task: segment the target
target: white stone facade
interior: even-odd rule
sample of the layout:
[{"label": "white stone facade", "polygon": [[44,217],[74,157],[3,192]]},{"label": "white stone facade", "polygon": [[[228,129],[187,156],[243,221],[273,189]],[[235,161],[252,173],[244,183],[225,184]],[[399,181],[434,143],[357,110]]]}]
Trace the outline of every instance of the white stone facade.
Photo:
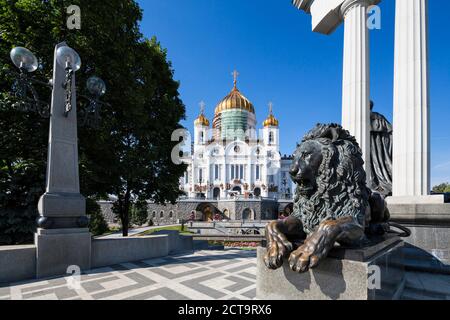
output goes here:
[{"label": "white stone facade", "polygon": [[[209,128],[209,122],[202,113],[194,122],[194,136],[191,157],[187,160],[188,168],[184,176],[180,181],[180,188],[192,199],[213,199],[217,200],[254,198],[291,199],[295,187],[289,175],[290,166],[292,161],[290,157],[282,157],[279,150],[280,144],[278,120],[273,116],[272,111],[261,129],[256,129],[256,123],[253,105],[238,91],[235,84],[233,91],[217,105],[213,128]],[[237,132],[230,134],[230,127]],[[228,130],[225,136],[223,130]]]}]

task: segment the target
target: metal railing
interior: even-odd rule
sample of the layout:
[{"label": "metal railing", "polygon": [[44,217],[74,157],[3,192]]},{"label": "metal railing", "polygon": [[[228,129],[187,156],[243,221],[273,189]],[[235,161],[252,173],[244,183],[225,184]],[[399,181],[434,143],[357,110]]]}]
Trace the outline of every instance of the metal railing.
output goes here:
[{"label": "metal railing", "polygon": [[230,232],[230,231],[227,227],[222,224],[218,222],[214,222],[213,227],[214,225],[214,229],[224,234],[229,234]]}]

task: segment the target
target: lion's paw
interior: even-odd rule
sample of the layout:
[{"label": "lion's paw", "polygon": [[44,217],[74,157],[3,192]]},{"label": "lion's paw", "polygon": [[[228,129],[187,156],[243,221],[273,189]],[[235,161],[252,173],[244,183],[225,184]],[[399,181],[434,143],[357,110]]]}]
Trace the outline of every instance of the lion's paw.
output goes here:
[{"label": "lion's paw", "polygon": [[308,270],[317,266],[321,258],[321,255],[315,253],[317,252],[307,244],[304,244],[296,250],[292,252],[289,258],[289,264],[291,269],[296,272],[301,273],[307,272]]},{"label": "lion's paw", "polygon": [[283,260],[286,255],[291,251],[289,247],[287,247],[283,244],[280,242],[273,242],[268,246],[267,251],[264,257],[264,261],[267,267],[274,270],[280,268],[283,264]]}]

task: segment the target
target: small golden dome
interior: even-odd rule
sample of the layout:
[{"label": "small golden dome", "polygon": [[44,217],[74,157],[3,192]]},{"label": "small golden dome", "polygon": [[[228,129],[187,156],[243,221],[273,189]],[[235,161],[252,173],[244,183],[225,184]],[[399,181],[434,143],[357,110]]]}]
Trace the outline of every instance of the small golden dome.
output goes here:
[{"label": "small golden dome", "polygon": [[203,115],[203,113],[199,115],[199,116],[194,122],[195,125],[208,126],[209,128],[210,123],[208,119]]},{"label": "small golden dome", "polygon": [[269,115],[267,119],[263,122],[263,126],[266,127],[272,126],[277,127],[279,126],[279,121],[275,118],[273,114],[272,109],[273,104],[271,103],[269,103]]},{"label": "small golden dome", "polygon": [[208,119],[204,116],[205,104],[202,100],[199,104],[200,106],[201,111],[199,116],[194,122],[195,126],[196,125],[206,126],[209,127],[210,123]]}]

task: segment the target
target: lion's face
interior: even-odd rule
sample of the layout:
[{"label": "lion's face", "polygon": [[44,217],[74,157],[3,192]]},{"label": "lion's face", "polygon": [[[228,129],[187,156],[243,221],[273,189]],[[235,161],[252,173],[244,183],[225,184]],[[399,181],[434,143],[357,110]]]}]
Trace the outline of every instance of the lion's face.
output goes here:
[{"label": "lion's face", "polygon": [[297,185],[297,193],[307,197],[313,195],[317,189],[316,179],[319,175],[318,171],[323,159],[322,150],[322,145],[316,140],[311,140],[302,143],[295,152],[293,162],[290,169],[290,174],[293,180]]}]

